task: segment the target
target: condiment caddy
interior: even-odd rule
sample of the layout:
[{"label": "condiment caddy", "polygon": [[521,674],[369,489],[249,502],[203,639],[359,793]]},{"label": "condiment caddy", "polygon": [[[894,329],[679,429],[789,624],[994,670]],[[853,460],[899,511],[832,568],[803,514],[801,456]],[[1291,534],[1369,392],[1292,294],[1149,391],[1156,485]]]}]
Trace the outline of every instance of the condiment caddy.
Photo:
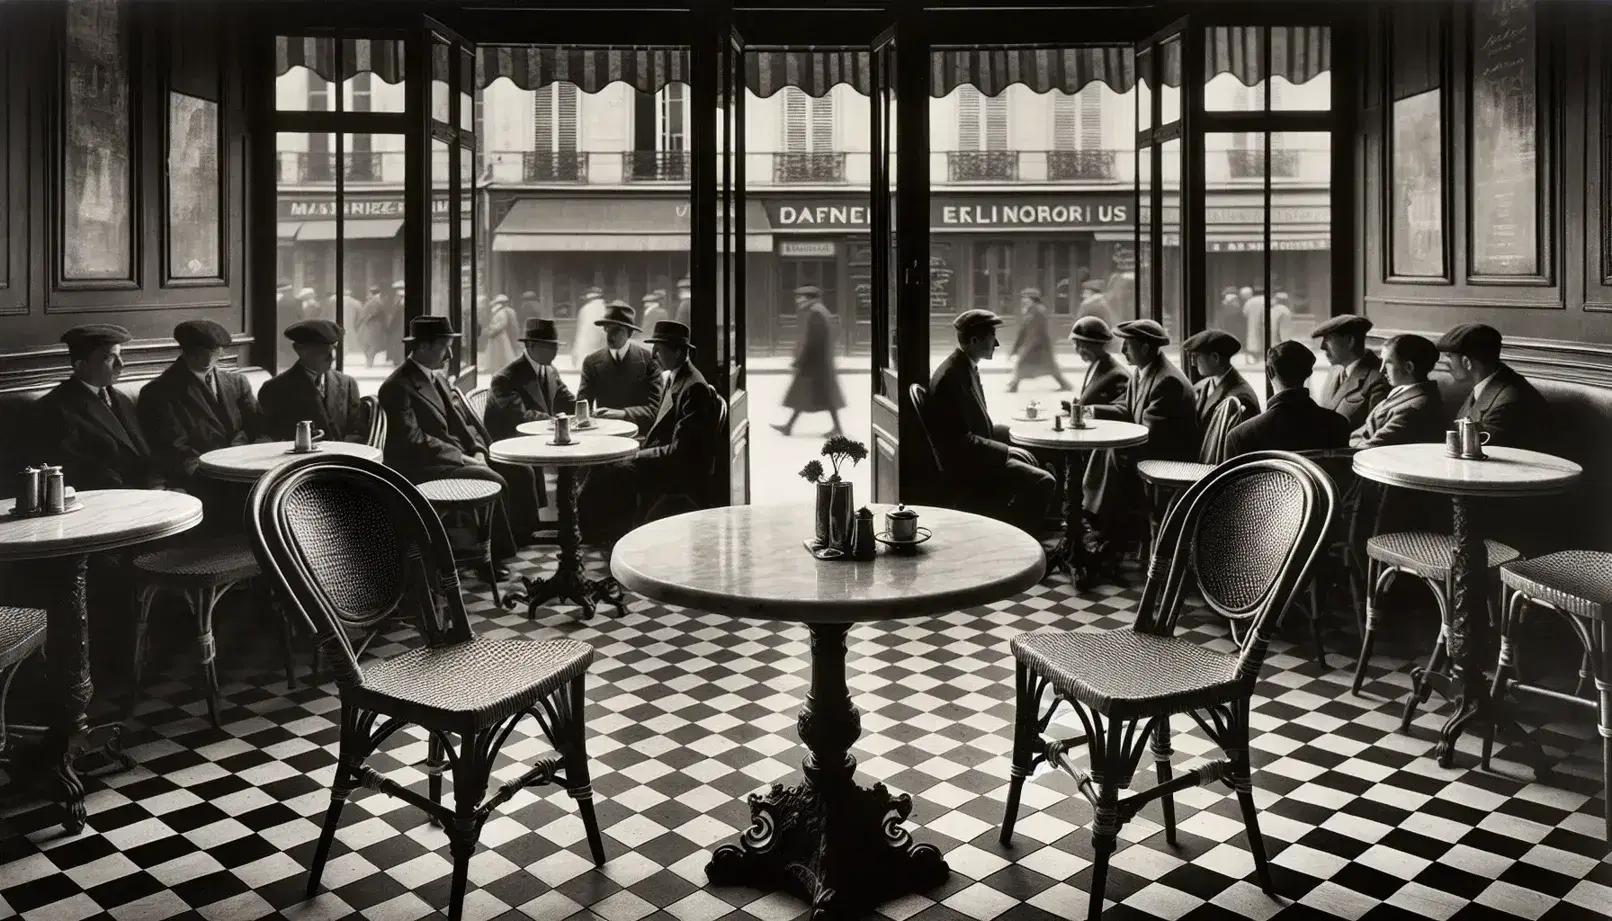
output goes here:
[{"label": "condiment caddy", "polygon": [[36,467],[27,467],[18,474],[16,503],[7,517],[24,518],[62,514],[79,510],[84,506],[74,493],[73,489],[65,485],[61,467],[47,464]]}]

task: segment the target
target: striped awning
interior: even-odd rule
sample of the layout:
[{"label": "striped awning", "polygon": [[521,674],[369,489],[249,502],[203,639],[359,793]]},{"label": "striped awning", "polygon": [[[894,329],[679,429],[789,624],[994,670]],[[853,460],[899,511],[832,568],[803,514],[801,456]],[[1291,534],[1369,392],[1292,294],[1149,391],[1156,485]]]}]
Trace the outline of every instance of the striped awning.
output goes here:
[{"label": "striped awning", "polygon": [[[1129,46],[1058,48],[1013,47],[938,49],[931,54],[930,93],[938,99],[967,84],[992,97],[1012,85],[1023,85],[1040,94],[1055,89],[1072,95],[1094,81],[1122,94],[1136,83],[1135,55]],[[642,92],[653,93],[670,83],[688,83],[691,78],[690,50],[681,46],[612,47],[519,45],[481,46],[478,51],[478,84],[483,87],[504,78],[527,90],[559,82],[572,83],[591,94],[612,83],[625,83]],[[1330,34],[1325,27],[1217,27],[1207,31],[1209,48],[1204,62],[1210,76],[1228,72],[1248,86],[1265,79],[1266,41],[1270,43],[1270,73],[1299,85],[1330,68]],[[872,91],[871,56],[866,50],[753,50],[744,56],[747,88],[763,98],[793,86],[810,96],[820,97],[842,83],[865,95]],[[331,39],[281,36],[277,42],[277,74],[305,66],[326,79],[347,79],[360,72],[371,72],[387,82],[397,83],[403,76],[403,43],[393,40]],[[1171,55],[1177,70],[1164,76],[1171,85],[1180,85],[1179,55]]]}]

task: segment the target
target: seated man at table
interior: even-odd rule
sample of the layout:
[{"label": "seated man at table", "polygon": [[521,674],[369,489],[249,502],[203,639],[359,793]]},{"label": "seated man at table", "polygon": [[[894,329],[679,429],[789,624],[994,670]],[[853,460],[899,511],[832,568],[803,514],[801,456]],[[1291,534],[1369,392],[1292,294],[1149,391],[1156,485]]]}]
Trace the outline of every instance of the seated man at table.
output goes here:
[{"label": "seated man at table", "polygon": [[133,400],[115,387],[122,371],[121,347],[132,338],[123,327],[96,324],[74,327],[60,337],[68,348],[73,375],[35,402],[35,424],[31,433],[38,457],[62,466],[65,484],[79,491],[103,489],[157,489],[165,484],[139,427]]},{"label": "seated man at table", "polygon": [[717,443],[720,403],[716,392],[690,360],[693,348],[687,327],[674,321],[659,321],[646,341],[654,346],[657,365],[670,371],[670,379],[638,453],[630,460],[591,472],[578,500],[578,515],[589,541],[610,541],[639,524],[702,507],[709,487]]},{"label": "seated man at table", "polygon": [[594,324],[605,330],[606,346],[583,358],[577,399],[591,401],[599,418],[625,419],[637,425],[641,436],[647,432],[661,403],[663,385],[660,366],[649,350],[631,342],[632,333],[639,331],[634,309],[618,301],[605,306],[602,318]]},{"label": "seated man at table", "polygon": [[1129,374],[1109,350],[1113,335],[1108,323],[1098,316],[1082,316],[1073,324],[1069,336],[1078,356],[1088,364],[1078,395],[1079,402],[1086,405],[1103,405],[1121,402],[1129,382]]},{"label": "seated man at table", "polygon": [[991,311],[971,308],[953,320],[957,346],[937,367],[931,380],[924,415],[942,471],[943,488],[948,495],[947,506],[977,510],[1034,533],[1039,532],[1056,490],[1056,480],[1027,449],[1010,444],[1007,426],[993,423],[985,402],[977,363],[992,358],[1000,345],[996,332],[1004,322]]},{"label": "seated man at table", "polygon": [[1122,351],[1134,370],[1123,401],[1091,407],[1094,417],[1132,422],[1148,428],[1148,441],[1137,447],[1104,451],[1094,457],[1086,473],[1084,491],[1091,504],[1087,509],[1097,524],[1087,541],[1103,561],[1111,566],[1127,546],[1147,538],[1150,509],[1146,491],[1134,468],[1141,459],[1195,461],[1199,444],[1193,388],[1187,378],[1163,353],[1170,338],[1159,323],[1145,319],[1122,322],[1114,331],[1123,340]]},{"label": "seated man at table", "polygon": [[516,437],[518,426],[524,423],[550,420],[557,414],[574,412],[576,399],[553,364],[559,345],[556,325],[553,320],[534,318],[526,321],[524,331],[520,338],[525,353],[496,372],[491,380],[489,397],[485,413],[486,427],[494,440]]},{"label": "seated man at table", "polygon": [[1188,353],[1199,378],[1193,385],[1196,417],[1200,433],[1207,432],[1211,420],[1224,402],[1231,400],[1242,405],[1242,419],[1249,419],[1260,413],[1259,397],[1243,376],[1231,364],[1232,358],[1242,352],[1242,344],[1235,336],[1217,329],[1209,329],[1195,334],[1183,342],[1183,350]]},{"label": "seated man at table", "polygon": [[510,532],[528,536],[536,523],[536,510],[518,508],[523,491],[511,489],[511,480],[525,484],[524,495],[535,496],[531,469],[506,465],[490,466],[487,454],[490,436],[438,372],[447,364],[459,335],[444,317],[422,316],[410,319],[404,343],[407,357],[378,389],[378,401],[387,418],[388,433],[384,451],[385,462],[415,483],[454,478],[478,479],[497,483],[503,491],[499,506],[502,511],[493,529],[493,549],[495,560],[510,557],[516,548]]},{"label": "seated man at table", "polygon": [[222,325],[211,320],[190,320],[178,324],[173,334],[181,349],[181,357],[142,389],[137,411],[143,431],[161,472],[169,484],[194,492],[200,457],[209,451],[268,440],[263,431],[263,418],[249,383],[241,373],[218,366],[224,349],[231,344],[231,335]]},{"label": "seated man at table", "polygon": [[1306,386],[1316,363],[1316,357],[1310,349],[1293,340],[1285,340],[1270,348],[1266,355],[1266,372],[1274,392],[1264,412],[1232,429],[1227,437],[1225,454],[1228,459],[1246,453],[1269,450],[1298,451],[1347,447],[1351,429],[1345,416],[1316,404]]},{"label": "seated man at table", "polygon": [[283,331],[297,355],[296,363],[262,385],[258,397],[267,434],[274,440],[288,441],[294,439],[297,423],[308,420],[327,440],[362,443],[367,440],[369,423],[362,405],[356,379],[334,369],[338,346],[344,335],[343,327],[329,320],[311,319],[292,324]]},{"label": "seated man at table", "polygon": [[1320,406],[1338,413],[1347,419],[1351,430],[1362,425],[1370,411],[1387,396],[1390,385],[1382,373],[1380,359],[1366,348],[1366,336],[1374,324],[1369,319],[1346,313],[1330,319],[1314,327],[1310,337],[1321,340],[1321,346],[1332,367],[1316,399]]},{"label": "seated man at table", "polygon": [[1457,385],[1471,385],[1472,389],[1457,412],[1455,418],[1471,418],[1490,436],[1488,444],[1550,452],[1550,414],[1548,405],[1540,393],[1520,374],[1500,360],[1502,337],[1496,329],[1485,324],[1465,323],[1451,328],[1437,343],[1438,350],[1449,356],[1450,377]]},{"label": "seated man at table", "polygon": [[1434,342],[1418,335],[1406,334],[1390,338],[1381,349],[1382,369],[1391,387],[1387,396],[1370,411],[1365,422],[1350,435],[1349,446],[1364,448],[1401,444],[1442,442],[1446,428],[1438,385],[1429,377],[1440,357]]}]

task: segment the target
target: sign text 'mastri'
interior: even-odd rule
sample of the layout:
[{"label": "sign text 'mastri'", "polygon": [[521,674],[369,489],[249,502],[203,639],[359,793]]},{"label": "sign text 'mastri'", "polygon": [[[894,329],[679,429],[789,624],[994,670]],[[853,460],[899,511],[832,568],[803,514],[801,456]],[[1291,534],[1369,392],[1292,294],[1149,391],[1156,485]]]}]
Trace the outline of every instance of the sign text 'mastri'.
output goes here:
[{"label": "sign text 'mastri'", "polygon": [[[347,198],[344,203],[343,214],[348,219],[403,219],[405,210],[403,199],[361,199]],[[291,220],[334,220],[337,213],[335,199],[280,199],[280,219]],[[450,200],[444,196],[433,200],[432,211],[434,218],[444,218],[449,212]]]}]

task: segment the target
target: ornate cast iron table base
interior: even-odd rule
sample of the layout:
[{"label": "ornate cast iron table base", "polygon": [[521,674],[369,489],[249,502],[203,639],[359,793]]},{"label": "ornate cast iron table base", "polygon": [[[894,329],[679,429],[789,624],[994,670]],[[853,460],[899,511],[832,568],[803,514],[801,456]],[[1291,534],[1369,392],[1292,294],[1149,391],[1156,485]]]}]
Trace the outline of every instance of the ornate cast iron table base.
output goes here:
[{"label": "ornate cast iron table base", "polygon": [[618,616],[626,616],[624,589],[613,576],[592,580],[585,575],[580,556],[580,531],[575,512],[576,484],[573,468],[562,466],[557,469],[557,502],[559,551],[556,572],[547,578],[535,579],[522,576],[523,590],[504,594],[503,607],[513,610],[518,604],[527,603],[529,618],[535,619],[538,608],[551,601],[567,602],[578,608],[574,618],[579,621],[590,621],[600,603],[615,607]]},{"label": "ornate cast iron table base", "polygon": [[713,885],[743,885],[765,889],[785,889],[801,895],[813,905],[812,921],[862,918],[884,901],[931,888],[945,880],[950,872],[936,846],[915,843],[902,825],[912,810],[911,796],[891,794],[882,783],[864,789],[854,781],[855,760],[848,751],[860,734],[860,715],[851,702],[845,678],[847,624],[811,624],[812,685],[798,721],[798,732],[809,753],[803,765],[804,781],[791,787],[776,784],[769,794],[749,796],[753,824],[736,843],[723,845],[714,850],[706,874]]},{"label": "ornate cast iron table base", "polygon": [[1089,454],[1064,452],[1061,461],[1065,477],[1065,500],[1066,518],[1064,534],[1058,543],[1048,554],[1048,572],[1056,571],[1065,573],[1080,591],[1092,589],[1101,582],[1099,561],[1086,545],[1087,523],[1083,506],[1083,475]]}]

